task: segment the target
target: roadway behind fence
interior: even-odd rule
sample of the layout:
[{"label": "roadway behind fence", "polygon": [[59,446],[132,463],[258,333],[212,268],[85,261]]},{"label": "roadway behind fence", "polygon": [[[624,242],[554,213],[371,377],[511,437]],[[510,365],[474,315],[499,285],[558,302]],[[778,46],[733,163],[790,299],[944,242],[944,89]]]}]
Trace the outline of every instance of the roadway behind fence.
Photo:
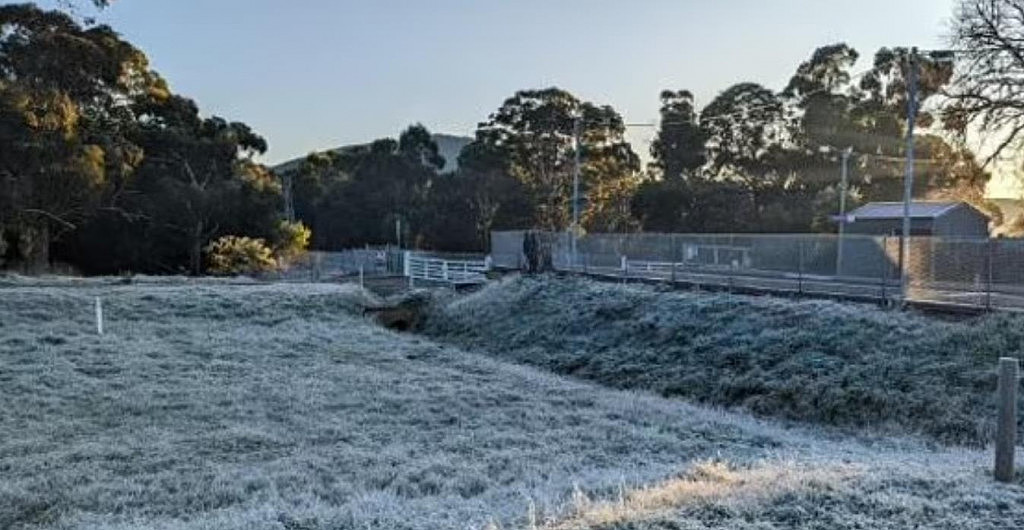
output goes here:
[{"label": "roadway behind fence", "polygon": [[[854,235],[840,236],[823,234],[589,234],[578,238],[575,256],[567,233],[539,233],[545,252],[549,252],[554,270],[620,278],[651,280],[758,291],[789,292],[883,301],[901,301],[906,287],[907,300],[985,308],[1024,309],[1024,239],[947,239],[917,236],[909,241],[906,265],[902,267],[901,238]],[[523,269],[523,231],[493,232],[491,254],[495,268]]]}]

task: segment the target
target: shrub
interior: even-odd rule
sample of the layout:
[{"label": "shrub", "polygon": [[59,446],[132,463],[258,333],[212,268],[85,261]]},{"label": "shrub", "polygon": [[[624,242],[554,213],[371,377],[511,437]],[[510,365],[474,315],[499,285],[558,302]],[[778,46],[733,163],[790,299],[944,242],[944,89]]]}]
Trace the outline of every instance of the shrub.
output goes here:
[{"label": "shrub", "polygon": [[283,220],[278,223],[275,235],[275,240],[273,246],[273,254],[277,259],[279,264],[283,266],[294,261],[305,253],[308,247],[311,236],[311,230],[300,222],[291,222]]},{"label": "shrub", "polygon": [[277,267],[271,248],[261,239],[228,235],[220,238],[209,244],[206,249],[208,259],[209,273],[226,275],[249,274],[269,271]]}]

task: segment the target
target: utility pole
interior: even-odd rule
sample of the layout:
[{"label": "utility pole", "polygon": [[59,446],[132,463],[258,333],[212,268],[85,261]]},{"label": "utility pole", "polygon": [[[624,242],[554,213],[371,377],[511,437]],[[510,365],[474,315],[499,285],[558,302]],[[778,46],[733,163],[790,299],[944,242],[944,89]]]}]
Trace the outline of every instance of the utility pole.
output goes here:
[{"label": "utility pole", "polygon": [[293,174],[289,171],[282,176],[282,184],[285,206],[285,217],[287,221],[294,222],[295,218],[293,192]]},{"label": "utility pole", "polygon": [[841,171],[840,204],[839,227],[836,271],[836,276],[840,276],[842,269],[845,226],[847,221],[846,214],[846,202],[848,186],[848,165],[850,156],[852,153],[852,147],[849,147],[841,153]]},{"label": "utility pole", "polygon": [[572,267],[576,266],[578,262],[577,243],[579,231],[579,191],[581,168],[581,136],[582,116],[575,115],[573,125],[574,149],[573,195],[572,214],[571,253]]},{"label": "utility pole", "polygon": [[908,266],[910,246],[911,224],[910,213],[914,172],[914,150],[915,146],[914,133],[917,110],[918,70],[918,49],[914,46],[910,52],[908,69],[907,96],[907,125],[906,168],[904,187],[903,222],[900,256],[901,274],[901,294],[905,303],[908,295]]}]

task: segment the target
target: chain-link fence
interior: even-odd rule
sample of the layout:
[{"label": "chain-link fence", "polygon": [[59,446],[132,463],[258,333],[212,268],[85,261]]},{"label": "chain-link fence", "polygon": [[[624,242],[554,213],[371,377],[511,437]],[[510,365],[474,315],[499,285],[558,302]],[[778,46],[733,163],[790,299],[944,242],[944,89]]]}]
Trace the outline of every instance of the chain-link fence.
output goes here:
[{"label": "chain-link fence", "polygon": [[[549,253],[555,270],[628,279],[633,278],[748,291],[787,292],[886,301],[902,301],[905,288],[908,300],[991,308],[1024,308],[1024,240],[954,239],[915,237],[909,243],[905,267],[900,237],[887,236],[800,234],[588,234],[577,239],[574,252],[571,237],[565,233],[538,233],[543,253]],[[527,261],[523,248],[524,231],[492,233],[492,259],[497,268],[522,269]]]},{"label": "chain-link fence", "polygon": [[312,251],[283,269],[265,275],[265,279],[284,281],[316,282],[327,281],[345,281],[358,278],[361,274],[364,277],[376,277],[399,276],[403,275],[403,252],[396,247],[369,247],[371,248],[351,249],[339,251]]},{"label": "chain-link fence", "polygon": [[911,241],[907,272],[908,298],[991,308],[1024,308],[1024,240],[1010,239],[960,239],[916,238]]},{"label": "chain-link fence", "polygon": [[[311,251],[301,258],[282,269],[260,275],[260,279],[272,281],[313,282],[359,282],[380,292],[393,293],[408,285],[409,271],[405,263],[407,258],[415,258],[418,263],[436,263],[440,267],[450,264],[452,271],[442,279],[447,283],[476,283],[478,269],[490,268],[490,261],[484,253],[425,251],[407,251],[394,246],[370,247],[337,251]],[[420,274],[420,281],[431,280]],[[468,266],[474,270],[470,271],[464,270]],[[516,268],[514,264],[504,268]]]}]

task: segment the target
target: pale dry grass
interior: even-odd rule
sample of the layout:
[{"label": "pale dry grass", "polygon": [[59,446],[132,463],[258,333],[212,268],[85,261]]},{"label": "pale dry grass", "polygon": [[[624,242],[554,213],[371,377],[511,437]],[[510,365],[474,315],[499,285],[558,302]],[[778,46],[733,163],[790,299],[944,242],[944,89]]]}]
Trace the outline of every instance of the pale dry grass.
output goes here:
[{"label": "pale dry grass", "polygon": [[859,474],[861,470],[851,465],[821,467],[810,467],[792,462],[766,462],[754,467],[737,468],[718,461],[705,461],[695,464],[689,472],[677,478],[630,491],[621,491],[618,500],[592,502],[580,489],[574,496],[575,512],[565,519],[533,527],[545,530],[578,530],[599,527],[610,527],[627,522],[634,523],[665,515],[681,508],[712,504],[749,509],[766,504],[784,495],[804,492],[827,487],[831,488]]}]

